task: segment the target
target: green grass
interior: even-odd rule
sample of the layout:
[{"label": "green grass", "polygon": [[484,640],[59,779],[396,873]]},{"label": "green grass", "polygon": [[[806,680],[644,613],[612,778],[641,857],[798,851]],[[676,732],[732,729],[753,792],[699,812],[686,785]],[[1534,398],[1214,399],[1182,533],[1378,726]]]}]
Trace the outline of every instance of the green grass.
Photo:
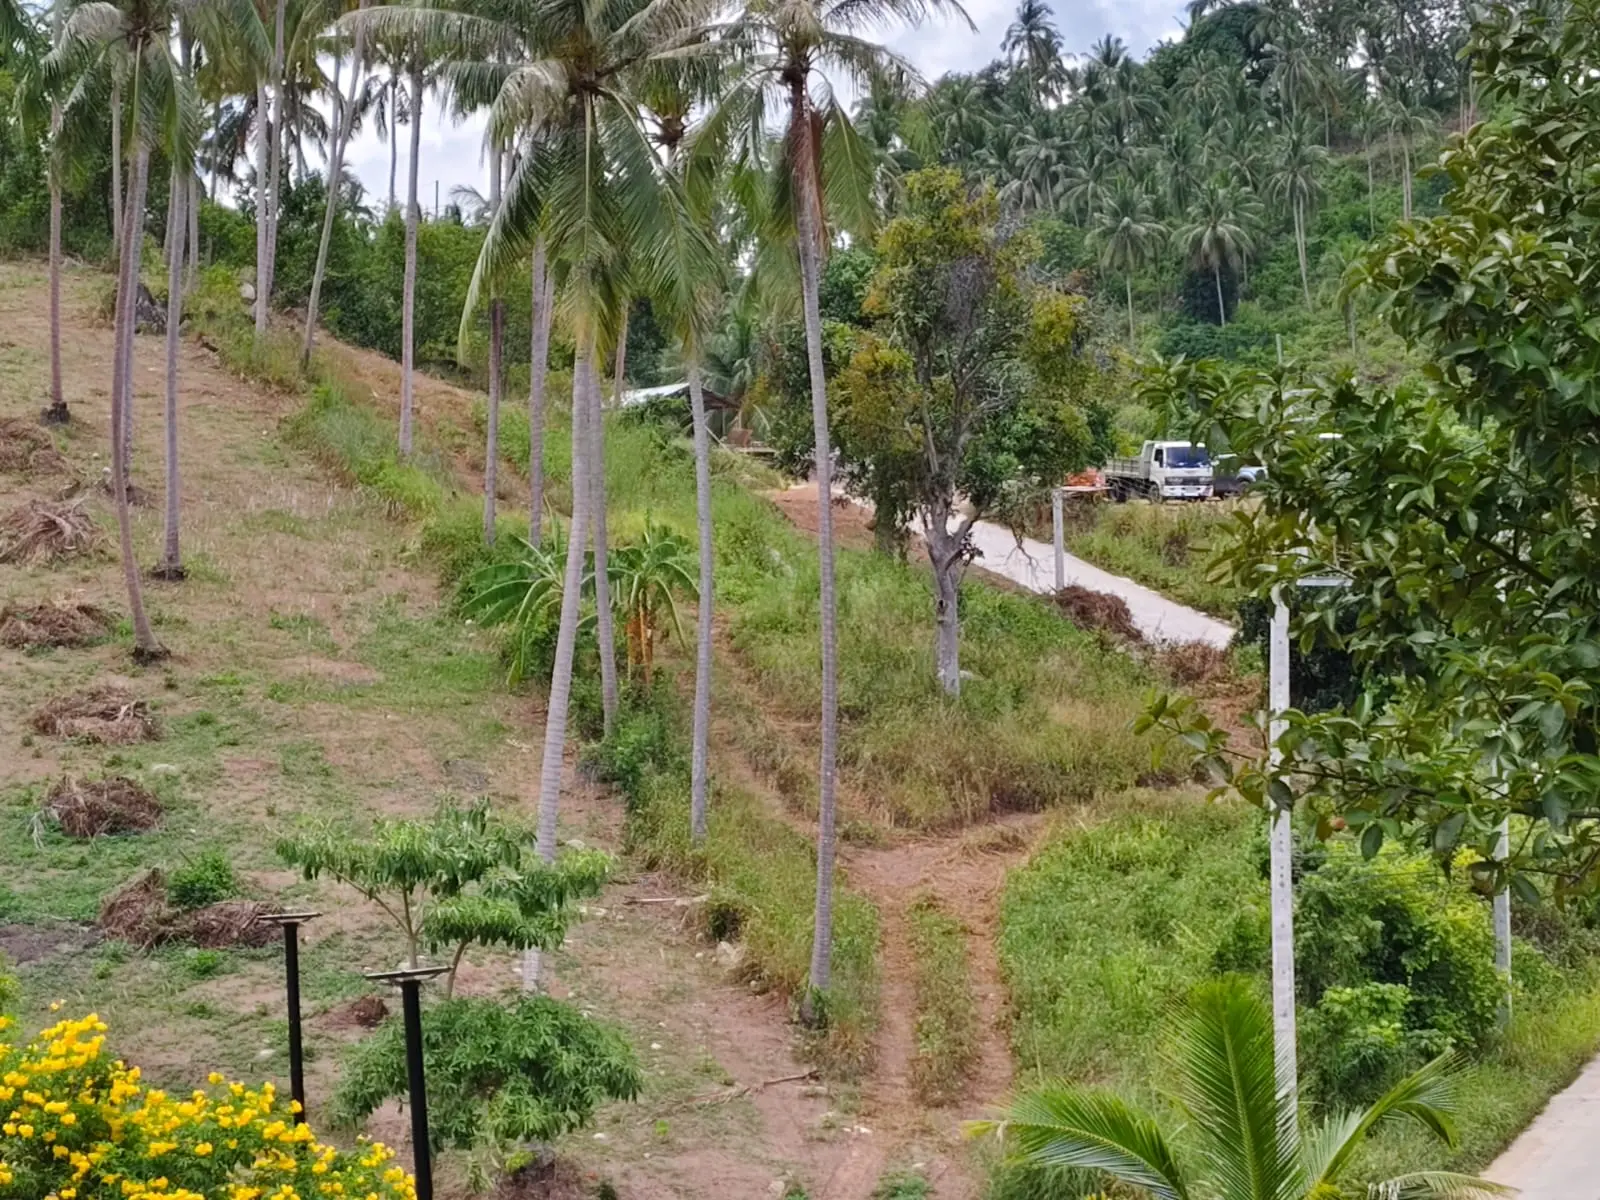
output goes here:
[{"label": "green grass", "polygon": [[912,1063],[912,1081],[920,1100],[931,1105],[946,1105],[962,1099],[965,1082],[976,1062],[978,1051],[978,1018],[963,926],[928,895],[915,902],[909,910],[910,946],[914,958],[915,1054]]},{"label": "green grass", "polygon": [[1068,551],[1111,572],[1129,577],[1176,601],[1226,619],[1233,619],[1241,593],[1231,584],[1210,580],[1209,546],[1238,509],[1237,503],[1154,504],[1137,501],[1124,504],[1098,504],[1071,509],[1066,516],[1065,540]]}]

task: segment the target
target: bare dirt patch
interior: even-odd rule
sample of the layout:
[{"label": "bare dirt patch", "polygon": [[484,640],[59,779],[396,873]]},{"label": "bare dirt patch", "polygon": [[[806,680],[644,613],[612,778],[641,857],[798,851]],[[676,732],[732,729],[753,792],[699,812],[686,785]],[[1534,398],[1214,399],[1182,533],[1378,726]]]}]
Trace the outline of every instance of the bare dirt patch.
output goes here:
[{"label": "bare dirt patch", "polygon": [[94,944],[101,938],[98,931],[64,923],[51,923],[43,924],[0,924],[0,955],[11,964],[24,966],[44,960],[56,955],[75,954]]},{"label": "bare dirt patch", "polygon": [[96,744],[123,745],[160,739],[160,729],[146,701],[120,685],[106,684],[60,697],[45,704],[32,717],[31,725],[34,731],[42,734]]},{"label": "bare dirt patch", "polygon": [[59,780],[46,796],[43,810],[66,836],[88,840],[100,836],[145,832],[159,824],[163,814],[162,806],[155,795],[132,780],[118,775],[94,780],[67,777]]},{"label": "bare dirt patch", "polygon": [[56,503],[34,500],[13,509],[0,522],[0,563],[23,565],[50,564],[94,554],[103,546],[103,538],[93,519],[83,508],[84,501],[80,499],[64,503]]},{"label": "bare dirt patch", "polygon": [[67,471],[67,464],[48,433],[37,425],[20,418],[0,418],[0,471],[29,478],[41,475],[61,473]]}]

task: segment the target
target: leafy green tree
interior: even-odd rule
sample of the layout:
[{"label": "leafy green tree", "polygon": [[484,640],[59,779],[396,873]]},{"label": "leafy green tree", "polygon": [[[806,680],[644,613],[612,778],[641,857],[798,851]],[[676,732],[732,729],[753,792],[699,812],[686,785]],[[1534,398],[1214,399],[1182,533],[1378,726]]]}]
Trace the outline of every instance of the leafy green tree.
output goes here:
[{"label": "leafy green tree", "polygon": [[940,168],[908,175],[903,210],[878,241],[879,265],[864,306],[873,323],[837,380],[837,426],[842,475],[897,511],[915,512],[920,519],[934,575],[937,673],[942,687],[952,696],[960,691],[958,594],[961,575],[972,556],[971,531],[974,523],[1001,502],[1009,488],[1047,486],[1086,463],[1094,447],[1079,401],[1091,368],[1079,351],[1083,339],[1082,300],[1031,285],[1026,271],[1038,248],[1031,238],[1002,233],[996,194],[987,186],[969,187],[954,169]]},{"label": "leafy green tree", "polygon": [[[1588,229],[1600,192],[1600,103],[1589,81],[1600,66],[1600,2],[1579,0],[1561,21],[1539,10],[1499,4],[1474,32],[1471,48],[1483,93],[1495,114],[1442,156],[1450,187],[1440,216],[1399,227],[1369,252],[1360,277],[1388,310],[1395,328],[1431,364],[1424,384],[1407,387],[1187,367],[1213,398],[1210,411],[1235,450],[1268,464],[1270,480],[1225,555],[1256,591],[1334,570],[1344,575],[1359,619],[1348,636],[1322,627],[1322,610],[1302,614],[1300,633],[1346,647],[1355,658],[1363,691],[1347,710],[1288,714],[1281,773],[1230,754],[1224,736],[1184,708],[1157,704],[1149,716],[1188,731],[1223,778],[1260,803],[1285,803],[1297,788],[1320,819],[1341,818],[1371,855],[1387,840],[1406,838],[1451,862],[1469,850],[1487,891],[1506,883],[1529,903],[1545,892],[1589,894],[1600,877],[1600,711],[1600,572],[1589,512],[1600,481],[1591,398],[1597,382],[1588,287],[1600,261]],[[1504,853],[1497,846],[1506,819],[1515,833]]]},{"label": "leafy green tree", "polygon": [[[1000,1120],[975,1123],[973,1133],[997,1135],[1021,1163],[1042,1169],[1078,1168],[1101,1172],[1124,1185],[1163,1200],[1181,1200],[1200,1195],[1236,1200],[1276,1197],[1286,1200],[1312,1200],[1349,1194],[1342,1182],[1368,1135],[1384,1126],[1414,1122],[1453,1146],[1457,1141],[1453,1059],[1442,1055],[1406,1078],[1365,1110],[1333,1113],[1312,1124],[1298,1111],[1295,1096],[1276,1087],[1271,1013],[1247,981],[1234,976],[1199,988],[1179,1026],[1173,1058],[1179,1100],[1194,1158],[1182,1154],[1156,1118],[1112,1093],[1061,1083],[1044,1084],[1014,1099]],[[1418,1200],[1464,1200],[1508,1194],[1499,1184],[1450,1172],[1423,1170],[1373,1184],[1373,1194],[1414,1197]]]},{"label": "leafy green tree", "polygon": [[450,953],[446,995],[453,993],[457,970],[468,948],[474,945],[550,949],[559,945],[576,913],[576,901],[597,894],[609,874],[611,859],[600,851],[571,851],[550,862],[543,861],[526,832],[496,817],[485,802],[464,808],[446,802],[430,819],[379,820],[368,838],[328,824],[279,840],[277,855],[311,881],[325,875],[350,888],[382,910],[404,936],[407,965],[416,966],[424,949]]},{"label": "leafy green tree", "polygon": [[1098,251],[1102,267],[1123,274],[1125,281],[1130,347],[1136,346],[1137,332],[1133,302],[1133,279],[1135,274],[1153,259],[1166,233],[1164,225],[1156,219],[1149,194],[1130,181],[1124,179],[1102,197],[1089,232],[1089,243]]}]

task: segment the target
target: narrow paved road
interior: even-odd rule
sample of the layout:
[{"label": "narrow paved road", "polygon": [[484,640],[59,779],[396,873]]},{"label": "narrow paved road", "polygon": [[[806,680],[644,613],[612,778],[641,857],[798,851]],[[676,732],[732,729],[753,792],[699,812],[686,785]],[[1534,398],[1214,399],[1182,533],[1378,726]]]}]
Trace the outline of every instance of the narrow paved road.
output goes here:
[{"label": "narrow paved road", "polygon": [[1551,1099],[1543,1111],[1484,1173],[1485,1177],[1518,1190],[1518,1200],[1600,1200],[1600,1058],[1590,1062],[1571,1086]]}]

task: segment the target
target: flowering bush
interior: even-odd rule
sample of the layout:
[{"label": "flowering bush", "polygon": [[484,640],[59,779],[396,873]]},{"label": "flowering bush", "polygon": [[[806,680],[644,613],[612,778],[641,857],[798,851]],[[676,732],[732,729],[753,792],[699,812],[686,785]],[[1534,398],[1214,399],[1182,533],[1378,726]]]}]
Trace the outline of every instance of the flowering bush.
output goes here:
[{"label": "flowering bush", "polygon": [[[394,1153],[378,1143],[364,1143],[351,1154],[318,1143],[308,1126],[294,1124],[295,1104],[279,1097],[270,1082],[252,1090],[212,1073],[208,1089],[177,1096],[143,1086],[139,1069],[109,1058],[104,1047],[106,1026],[93,1014],[46,1028],[27,1045],[0,1044],[0,1195],[33,1200],[317,1200],[320,1196],[348,1200],[416,1200],[412,1178],[391,1162]],[[0,1032],[11,1023],[0,1016]]]}]

